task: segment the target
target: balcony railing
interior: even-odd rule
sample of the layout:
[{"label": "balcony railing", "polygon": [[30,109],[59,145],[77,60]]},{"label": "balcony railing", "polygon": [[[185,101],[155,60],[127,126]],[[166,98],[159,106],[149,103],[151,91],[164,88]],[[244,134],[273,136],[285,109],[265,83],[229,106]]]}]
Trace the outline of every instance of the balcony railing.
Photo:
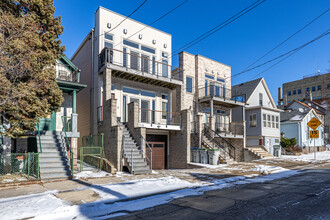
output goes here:
[{"label": "balcony railing", "polygon": [[181,126],[181,113],[171,112],[162,111],[156,110],[146,109],[140,108],[139,111],[139,122],[144,123],[154,124],[165,125],[176,125]]},{"label": "balcony railing", "polygon": [[199,98],[211,97],[211,98],[215,97],[222,98],[226,100],[231,100],[245,103],[246,101],[246,95],[234,90],[228,89],[219,85],[220,86],[214,85],[210,85],[199,89]]},{"label": "balcony railing", "polygon": [[79,83],[80,81],[80,72],[71,72],[63,70],[57,70],[56,75],[56,79],[69,82]]},{"label": "balcony railing", "polygon": [[215,125],[215,131],[220,134],[225,136],[228,135],[235,135],[233,136],[240,135],[244,135],[244,127],[243,122],[232,122],[228,124],[229,123],[220,123],[216,122]]},{"label": "balcony railing", "polygon": [[173,79],[183,81],[183,69],[172,66],[167,64],[168,63],[156,61],[155,57],[150,58],[151,56],[146,55],[135,52],[130,53],[107,47],[105,47],[99,55],[99,70],[108,63],[134,70],[143,74],[147,74],[156,76],[159,78]]}]

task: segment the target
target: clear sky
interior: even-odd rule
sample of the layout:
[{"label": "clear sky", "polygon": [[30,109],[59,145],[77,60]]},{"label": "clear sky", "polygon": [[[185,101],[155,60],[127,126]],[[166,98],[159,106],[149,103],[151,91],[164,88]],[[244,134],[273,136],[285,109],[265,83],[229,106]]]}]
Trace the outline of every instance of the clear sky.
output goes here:
[{"label": "clear sky", "polygon": [[[325,11],[330,7],[330,0],[268,0],[253,10],[201,42],[186,50],[193,54],[200,54],[228,65],[232,67],[232,75],[240,72],[275,46]],[[256,0],[189,0],[185,4],[163,19],[152,25],[153,27],[172,34],[172,50],[174,51],[220,23],[254,2]],[[55,0],[56,14],[61,16],[64,31],[60,38],[66,49],[65,54],[70,58],[87,34],[94,26],[94,12],[101,6],[127,16],[143,2],[142,0]],[[299,79],[303,76],[321,71],[321,73],[330,72],[330,34],[304,48],[276,66],[257,77],[264,77],[276,103],[277,103],[277,90],[283,83]],[[330,10],[328,12],[273,52],[257,63],[260,64],[297,47],[313,39],[330,28]],[[131,18],[146,24],[150,23],[182,2],[184,0],[169,0],[165,1],[155,0],[148,0]],[[232,78],[233,85],[254,79],[254,76],[270,66],[270,64],[263,67]],[[178,56],[174,56],[172,61],[174,66],[178,66]]]}]

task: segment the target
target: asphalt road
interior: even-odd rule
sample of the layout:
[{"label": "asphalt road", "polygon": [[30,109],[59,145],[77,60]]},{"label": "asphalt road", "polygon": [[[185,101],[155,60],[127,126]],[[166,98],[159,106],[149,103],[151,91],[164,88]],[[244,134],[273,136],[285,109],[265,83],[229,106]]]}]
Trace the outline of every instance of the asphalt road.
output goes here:
[{"label": "asphalt road", "polygon": [[330,162],[319,167],[302,171],[297,175],[263,183],[254,183],[231,188],[206,192],[203,196],[186,197],[174,200],[170,203],[139,211],[130,213],[129,215],[118,217],[116,219],[187,219],[277,219],[330,219]]}]

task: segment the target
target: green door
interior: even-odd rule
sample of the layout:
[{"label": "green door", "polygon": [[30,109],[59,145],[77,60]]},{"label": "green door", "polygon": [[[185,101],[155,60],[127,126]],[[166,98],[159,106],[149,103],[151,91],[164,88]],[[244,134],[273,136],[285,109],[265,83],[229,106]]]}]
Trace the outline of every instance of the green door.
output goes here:
[{"label": "green door", "polygon": [[51,114],[51,118],[41,118],[39,124],[39,129],[42,131],[55,131],[56,129],[56,112],[54,112]]}]

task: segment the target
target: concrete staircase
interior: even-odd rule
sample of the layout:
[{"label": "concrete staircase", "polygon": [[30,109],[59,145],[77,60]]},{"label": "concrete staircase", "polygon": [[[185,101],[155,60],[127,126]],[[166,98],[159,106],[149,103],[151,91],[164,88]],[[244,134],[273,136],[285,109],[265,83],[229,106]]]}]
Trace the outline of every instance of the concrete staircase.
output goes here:
[{"label": "concrete staircase", "polygon": [[138,147],[136,143],[132,137],[127,127],[125,125],[123,128],[123,134],[125,139],[123,143],[123,155],[127,163],[128,168],[131,174],[145,174],[152,173],[152,171],[147,163],[145,158],[143,158],[143,156],[142,152]]},{"label": "concrete staircase", "polygon": [[269,153],[264,147],[265,146],[247,146],[248,151],[254,155],[257,159],[269,158],[273,158],[274,156]]},{"label": "concrete staircase", "polygon": [[[217,148],[221,148],[222,147],[217,145],[219,144],[217,143],[209,137],[204,134],[203,133],[202,142],[202,147],[205,148],[209,148],[213,149]],[[230,164],[235,163],[234,159],[232,158],[228,155],[226,155],[226,159],[224,160],[225,159],[220,159],[220,163],[223,164]]]},{"label": "concrete staircase", "polygon": [[70,163],[66,153],[66,144],[64,134],[63,132],[47,131],[41,134],[40,139],[42,149],[42,153],[40,153],[40,145],[38,135],[37,138],[38,150],[39,154],[39,158],[40,176],[41,180],[69,179],[72,178],[70,167]]}]

